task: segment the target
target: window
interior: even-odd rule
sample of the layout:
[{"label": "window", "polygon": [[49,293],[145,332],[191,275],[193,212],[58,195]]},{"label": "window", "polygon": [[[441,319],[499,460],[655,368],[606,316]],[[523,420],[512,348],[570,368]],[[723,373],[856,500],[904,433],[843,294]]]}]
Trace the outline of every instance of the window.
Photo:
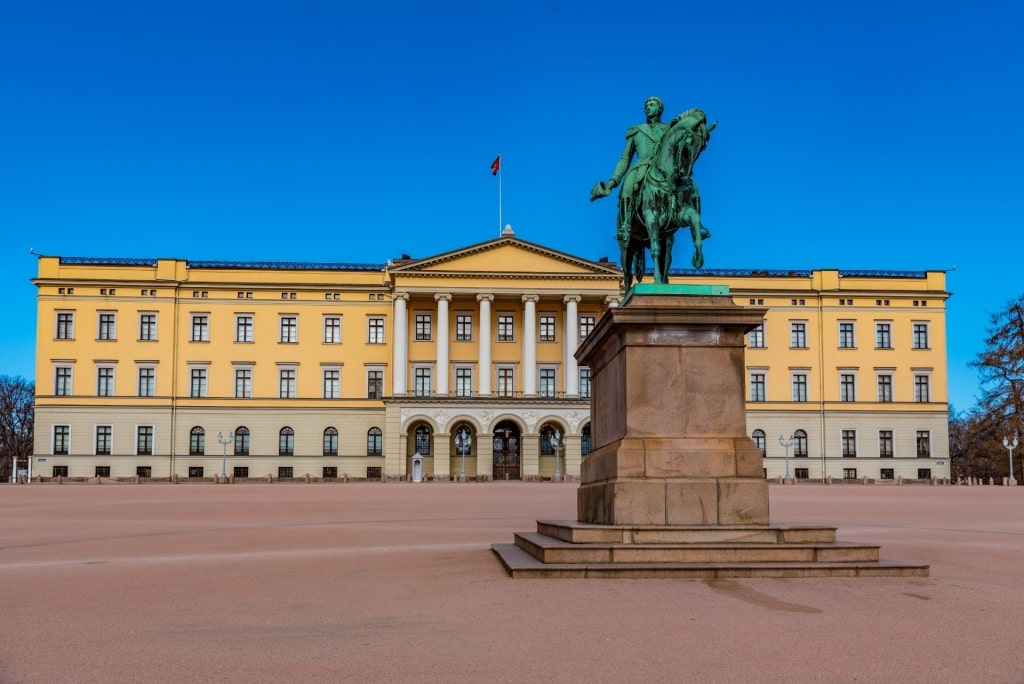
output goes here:
[{"label": "window", "polygon": [[190,444],[189,451],[190,455],[205,455],[205,431],[203,427],[196,426],[191,429],[190,434]]},{"label": "window", "polygon": [[581,315],[579,318],[579,341],[581,342],[589,336],[596,324],[596,317],[592,315]]},{"label": "window", "polygon": [[278,466],[278,478],[283,479],[289,479],[294,477],[294,468],[291,466]]},{"label": "window", "polygon": [[68,466],[65,465],[61,466],[54,465],[52,469],[52,477],[68,477]]},{"label": "window", "polygon": [[514,369],[510,367],[502,367],[497,370],[498,383],[497,392],[498,396],[503,397],[512,397],[514,394]]},{"label": "window", "polygon": [[931,474],[931,468],[926,468],[924,469],[918,469],[917,474],[917,479],[931,479],[932,475]]},{"label": "window", "polygon": [[252,398],[252,369],[248,368],[235,368],[235,398]]},{"label": "window", "polygon": [[208,315],[197,315],[192,315],[192,324],[191,341],[196,342],[205,342],[209,341],[209,319]]},{"label": "window", "polygon": [[853,480],[857,479],[857,468],[843,468],[843,478],[849,480]]},{"label": "window", "polygon": [[514,341],[514,315],[506,313],[504,314],[499,314],[497,318],[498,324],[498,333],[497,340],[500,342],[510,342]]},{"label": "window", "polygon": [[111,312],[99,313],[98,335],[96,337],[100,340],[116,340],[116,314]]},{"label": "window", "polygon": [[839,348],[855,348],[854,330],[855,330],[853,322],[839,322]]},{"label": "window", "polygon": [[539,372],[539,378],[540,382],[539,391],[539,396],[550,398],[556,396],[556,368],[541,368]]},{"label": "window", "polygon": [[414,333],[416,341],[430,341],[432,338],[432,315],[429,313],[415,313],[415,326]]},{"label": "window", "polygon": [[234,466],[233,471],[233,477],[237,479],[247,479],[249,476],[249,468],[246,466]]},{"label": "window", "polygon": [[294,430],[289,427],[283,427],[279,433],[279,456],[294,456]]},{"label": "window", "polygon": [[928,323],[913,323],[913,349],[929,349],[928,330]]},{"label": "window", "polygon": [[136,449],[136,455],[153,455],[153,444],[154,430],[153,426],[137,426]]},{"label": "window", "polygon": [[582,398],[590,398],[591,394],[591,369],[584,367],[579,368],[579,396]]},{"label": "window", "polygon": [[297,316],[280,316],[280,330],[279,343],[297,343]]},{"label": "window", "polygon": [[463,397],[467,397],[472,396],[473,391],[472,376],[472,369],[465,367],[455,368],[455,382],[456,396]]},{"label": "window", "polygon": [[96,426],[96,436],[95,451],[96,455],[110,455],[112,447],[112,426],[108,425]]},{"label": "window", "polygon": [[337,429],[333,427],[329,427],[324,430],[323,437],[323,456],[338,456],[338,438],[339,434]]},{"label": "window", "polygon": [[96,477],[110,477],[110,467],[103,465],[96,465],[94,472]]},{"label": "window", "polygon": [[585,457],[591,453],[592,449],[592,444],[591,427],[589,424],[583,427],[581,435],[581,455]]},{"label": "window", "polygon": [[149,366],[143,366],[138,368],[138,397],[155,397],[155,367]]},{"label": "window", "polygon": [[431,392],[431,369],[424,367],[416,367],[414,370],[414,396],[430,396]]},{"label": "window", "polygon": [[795,468],[794,473],[796,479],[809,479],[809,468]]},{"label": "window", "polygon": [[893,401],[893,376],[889,373],[882,373],[877,376],[878,401],[884,403],[889,403]]},{"label": "window", "polygon": [[555,456],[555,452],[556,442],[554,438],[555,426],[549,423],[544,425],[540,431],[540,456]]},{"label": "window", "polygon": [[367,398],[374,399],[383,399],[383,385],[384,381],[383,377],[384,373],[383,370],[367,370]]},{"label": "window", "polygon": [[856,430],[844,430],[841,431],[841,449],[842,457],[847,458],[853,458],[857,456],[856,443]]},{"label": "window", "polygon": [[807,373],[793,373],[792,378],[792,400],[795,402],[804,402],[808,401],[808,390]]},{"label": "window", "polygon": [[55,369],[55,377],[54,394],[57,396],[72,396],[72,367],[68,366],[57,366]]},{"label": "window", "polygon": [[57,312],[56,339],[65,340],[70,340],[74,339],[74,312]]},{"label": "window", "polygon": [[764,402],[766,399],[766,381],[764,372],[752,372],[750,375],[750,402]]},{"label": "window", "polygon": [[139,318],[139,341],[155,341],[157,338],[157,313],[140,313]]},{"label": "window", "polygon": [[340,316],[326,316],[324,319],[324,335],[323,340],[325,344],[340,344],[342,340],[341,334],[342,330],[341,324],[342,320]]},{"label": "window", "polygon": [[414,444],[416,453],[422,455],[429,455],[431,448],[431,432],[429,427],[425,425],[419,425],[416,429],[414,435]]},{"label": "window", "polygon": [[891,323],[887,322],[876,322],[876,349],[892,349]]},{"label": "window", "polygon": [[929,380],[929,376],[924,374],[916,374],[914,377],[914,400],[918,403],[926,403],[930,401]]},{"label": "window", "polygon": [[367,456],[378,456],[382,454],[382,431],[376,427],[371,427],[367,433]]},{"label": "window", "polygon": [[766,457],[766,433],[760,429],[755,429],[751,436],[762,457]]},{"label": "window", "polygon": [[235,320],[236,325],[235,338],[235,342],[246,343],[250,343],[254,341],[254,316],[250,314],[237,314]]},{"label": "window", "polygon": [[855,375],[853,374],[844,373],[840,375],[840,402],[852,402],[856,401],[856,390]]},{"label": "window", "polygon": [[791,348],[807,348],[806,323],[804,322],[791,322]]},{"label": "window", "polygon": [[102,366],[97,368],[97,396],[106,397],[114,396],[114,368],[111,366]]},{"label": "window", "polygon": [[326,399],[336,399],[340,398],[340,369],[325,369],[323,372],[323,397]]},{"label": "window", "polygon": [[68,455],[70,447],[70,426],[66,425],[55,425],[53,437],[53,453],[56,455]]},{"label": "window", "polygon": [[385,344],[384,323],[384,318],[380,317],[371,317],[367,319],[368,323],[368,338],[367,340],[369,344]]},{"label": "window", "polygon": [[930,458],[931,454],[930,445],[930,431],[916,431],[916,453],[918,458]]},{"label": "window", "polygon": [[748,347],[753,348],[765,348],[764,323],[762,323],[748,333]]},{"label": "window", "polygon": [[881,468],[880,471],[880,480],[894,480],[894,469],[890,468]]},{"label": "window", "polygon": [[802,430],[797,430],[793,433],[794,445],[794,457],[804,458],[808,456],[808,442],[807,433]]},{"label": "window", "polygon": [[207,368],[192,368],[190,371],[190,397],[195,398],[203,398],[207,396]]},{"label": "window", "polygon": [[248,428],[244,426],[239,426],[234,432],[234,443],[233,454],[236,456],[248,456],[250,452],[250,432]]},{"label": "window", "polygon": [[136,466],[136,475],[141,478],[148,478],[152,477],[152,466]]},{"label": "window", "polygon": [[456,316],[456,341],[472,341],[472,315],[468,313],[458,313]]},{"label": "window", "polygon": [[893,458],[894,454],[894,449],[893,430],[880,430],[878,434],[879,444],[879,458]]},{"label": "window", "polygon": [[556,342],[556,317],[552,314],[541,314],[539,321],[539,342]]},{"label": "window", "polygon": [[338,477],[337,468],[336,466],[324,466],[322,469],[322,479],[335,479]]},{"label": "window", "polygon": [[296,397],[296,377],[297,371],[294,369],[279,369],[279,398],[291,399]]}]

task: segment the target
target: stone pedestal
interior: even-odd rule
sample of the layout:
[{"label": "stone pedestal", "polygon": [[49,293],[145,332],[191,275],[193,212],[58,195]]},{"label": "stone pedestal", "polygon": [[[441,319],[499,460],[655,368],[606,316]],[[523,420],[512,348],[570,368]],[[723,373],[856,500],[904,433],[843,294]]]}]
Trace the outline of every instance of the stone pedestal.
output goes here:
[{"label": "stone pedestal", "polygon": [[537,521],[537,532],[516,532],[514,543],[491,546],[512,577],[673,577],[678,578],[872,576],[928,576],[928,565],[881,560],[878,546],[837,542],[835,528],[808,526],[769,526],[768,486],[763,477],[761,453],[746,433],[744,334],[761,323],[766,309],[735,306],[724,287],[682,288],[637,285],[620,307],[609,309],[575,355],[581,365],[590,366],[592,382],[591,423],[594,450],[582,460],[576,521]]},{"label": "stone pedestal", "polygon": [[614,525],[768,525],[768,487],[763,477],[761,452],[746,434],[744,361],[745,333],[763,322],[764,308],[739,308],[727,295],[681,296],[636,293],[624,306],[610,309],[577,352],[577,360],[591,369],[593,451],[582,463],[577,515],[581,522]]}]

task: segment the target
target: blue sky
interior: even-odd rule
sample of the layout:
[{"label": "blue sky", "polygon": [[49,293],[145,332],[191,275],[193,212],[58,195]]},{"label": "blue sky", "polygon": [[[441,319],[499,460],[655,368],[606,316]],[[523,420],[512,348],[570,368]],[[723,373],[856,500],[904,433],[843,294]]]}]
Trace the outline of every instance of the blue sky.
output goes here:
[{"label": "blue sky", "polygon": [[618,2],[216,2],[63,2],[8,0],[0,4],[0,241],[7,324],[0,340],[0,374],[33,377],[36,260],[28,248],[43,254],[207,259],[378,262],[406,253],[418,258],[498,236],[497,182],[488,168],[499,151],[503,156],[503,219],[520,237],[587,258],[615,257],[613,199],[589,203],[589,188],[612,172],[627,126],[642,122],[644,100],[654,93],[666,101],[666,118],[694,106],[720,122],[695,171],[712,240],[706,244],[706,266],[716,268],[953,269],[947,279],[951,402],[962,411],[975,403],[976,377],[965,365],[981,350],[988,315],[1021,293],[1023,260],[1016,256],[1024,148],[1020,114],[1024,88],[1024,9],[1012,2],[739,2],[634,4]]}]

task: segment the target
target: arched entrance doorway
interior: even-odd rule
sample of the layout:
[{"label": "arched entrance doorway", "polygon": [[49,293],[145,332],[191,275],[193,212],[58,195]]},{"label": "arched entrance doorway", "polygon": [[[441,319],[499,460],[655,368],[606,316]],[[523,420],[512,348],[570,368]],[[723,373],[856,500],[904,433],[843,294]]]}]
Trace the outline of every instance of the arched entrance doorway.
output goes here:
[{"label": "arched entrance doorway", "polygon": [[493,434],[492,445],[493,461],[493,479],[498,480],[521,480],[521,458],[520,447],[521,443],[519,427],[512,421],[505,420],[497,425]]}]

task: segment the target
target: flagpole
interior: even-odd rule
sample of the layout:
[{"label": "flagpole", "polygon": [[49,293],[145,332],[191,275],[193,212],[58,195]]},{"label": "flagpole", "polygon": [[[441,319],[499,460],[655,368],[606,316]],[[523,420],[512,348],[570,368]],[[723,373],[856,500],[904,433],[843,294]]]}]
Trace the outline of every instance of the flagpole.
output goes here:
[{"label": "flagpole", "polygon": [[499,192],[499,237],[502,233],[502,183],[501,154],[499,152],[498,159],[498,170]]}]

